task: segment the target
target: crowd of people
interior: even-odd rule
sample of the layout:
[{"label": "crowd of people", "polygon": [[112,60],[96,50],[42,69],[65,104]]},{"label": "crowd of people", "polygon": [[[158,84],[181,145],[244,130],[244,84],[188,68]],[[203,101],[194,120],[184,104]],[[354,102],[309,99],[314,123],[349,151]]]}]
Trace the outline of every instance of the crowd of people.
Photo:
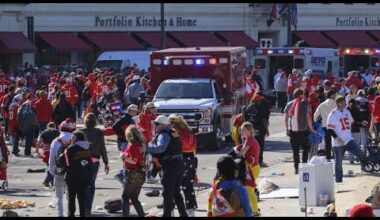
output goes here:
[{"label": "crowd of people", "polygon": [[[11,153],[16,157],[20,156],[19,144],[22,139],[25,143],[24,157],[33,157],[32,147],[36,148],[34,157],[41,157],[48,169],[42,185],[55,188],[54,199],[58,217],[64,216],[63,201],[66,186],[68,195],[68,216],[74,216],[76,207],[74,198],[78,198],[79,212],[81,217],[90,216],[95,193],[95,184],[100,165],[100,159],[104,164],[104,170],[107,175],[110,170],[104,136],[117,135],[117,145],[123,165],[115,178],[122,184],[123,216],[130,216],[129,200],[133,205],[139,217],[146,216],[138,197],[145,182],[154,181],[156,175],[160,173],[163,190],[163,217],[173,216],[173,210],[176,205],[181,217],[194,216],[194,211],[198,208],[193,186],[197,179],[198,160],[196,156],[197,146],[196,136],[183,118],[179,115],[157,116],[153,102],[146,103],[141,99],[149,88],[149,73],[145,73],[134,67],[126,74],[115,73],[111,70],[97,70],[87,73],[80,69],[75,72],[54,72],[41,76],[26,68],[24,73],[17,76],[0,71],[0,102],[4,125],[0,137],[1,154],[3,158],[1,165],[5,166],[9,161],[5,139],[12,145]],[[363,152],[367,143],[370,130],[380,130],[380,72],[371,74],[354,71],[349,72],[347,78],[338,80],[329,75],[322,83],[318,75],[309,70],[302,72],[294,68],[289,75],[280,69],[275,76],[276,107],[278,111],[285,114],[285,125],[293,152],[294,172],[298,175],[299,163],[307,163],[311,152],[317,152],[328,160],[335,159],[335,182],[343,182],[342,160],[346,150],[350,152],[349,159],[351,163],[360,162],[362,169],[366,162]],[[259,216],[257,181],[260,174],[260,168],[269,166],[264,162],[265,138],[269,136],[269,118],[273,108],[271,103],[265,96],[262,89],[262,83],[254,69],[246,74],[246,95],[249,101],[233,121],[234,129],[231,135],[235,145],[227,155],[220,158],[217,163],[217,172],[209,198],[208,216]],[[114,100],[120,100],[126,112],[109,127],[102,129],[97,128],[99,110],[97,103],[110,94]],[[323,128],[323,141],[318,145],[311,145],[309,135],[321,135],[315,127],[316,122]],[[77,128],[77,124],[83,121],[84,128]],[[220,205],[229,207],[221,212]],[[222,197],[229,198],[222,205]],[[303,150],[301,159],[298,153]],[[317,151],[310,150],[317,146]],[[236,202],[230,204],[234,197]]]}]

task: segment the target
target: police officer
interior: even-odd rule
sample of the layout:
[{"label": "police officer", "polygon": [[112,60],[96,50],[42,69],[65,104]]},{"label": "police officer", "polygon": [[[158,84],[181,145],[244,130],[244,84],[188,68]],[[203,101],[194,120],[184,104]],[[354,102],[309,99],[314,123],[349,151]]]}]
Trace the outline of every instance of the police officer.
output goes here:
[{"label": "police officer", "polygon": [[187,215],[183,198],[180,192],[180,188],[183,176],[184,168],[184,164],[181,145],[178,133],[170,127],[170,121],[168,117],[161,115],[154,120],[156,135],[153,140],[148,143],[147,152],[157,155],[162,166],[163,174],[162,180],[163,190],[164,206],[163,217],[171,217],[174,206],[173,199],[177,207],[181,217],[187,217]]}]

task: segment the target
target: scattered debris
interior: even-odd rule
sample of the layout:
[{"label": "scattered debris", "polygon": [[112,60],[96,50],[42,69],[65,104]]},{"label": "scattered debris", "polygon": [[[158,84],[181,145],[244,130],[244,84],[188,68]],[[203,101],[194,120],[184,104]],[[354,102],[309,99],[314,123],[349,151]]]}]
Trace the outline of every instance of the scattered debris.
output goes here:
[{"label": "scattered debris", "polygon": [[270,173],[270,176],[283,176],[286,174],[284,172],[278,173],[277,173],[274,171]]},{"label": "scattered debris", "polygon": [[146,196],[151,197],[158,197],[160,194],[159,190],[152,190],[152,191],[145,194]]},{"label": "scattered debris", "polygon": [[262,194],[267,194],[279,188],[278,186],[271,182],[269,178],[265,178],[261,180],[260,181],[258,185],[258,189],[261,195]]},{"label": "scattered debris", "polygon": [[27,169],[27,173],[42,173],[46,172],[46,168],[41,168],[43,169]]},{"label": "scattered debris", "polygon": [[310,214],[315,214],[314,211],[315,210],[311,207],[309,207],[307,213]]},{"label": "scattered debris", "polygon": [[279,159],[282,161],[285,162],[292,162],[293,161],[293,157],[283,157]]},{"label": "scattered debris", "polygon": [[101,206],[98,206],[97,205],[96,210],[102,210],[105,209]]},{"label": "scattered debris", "polygon": [[13,201],[9,199],[4,199],[6,200],[0,200],[0,209],[13,209],[24,208],[29,206],[30,207],[35,207],[35,203],[29,202],[23,200],[19,200]]}]

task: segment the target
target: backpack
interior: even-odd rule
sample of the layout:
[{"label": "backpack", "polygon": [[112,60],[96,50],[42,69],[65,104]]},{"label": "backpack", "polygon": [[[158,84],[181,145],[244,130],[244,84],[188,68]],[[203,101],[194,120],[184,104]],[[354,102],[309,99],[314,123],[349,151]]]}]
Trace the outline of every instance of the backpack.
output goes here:
[{"label": "backpack", "polygon": [[258,110],[256,106],[255,107],[252,103],[243,108],[243,120],[251,122],[254,126],[254,128],[256,124],[259,123],[259,119],[256,117],[260,114],[258,114]]},{"label": "backpack", "polygon": [[20,107],[18,111],[17,118],[18,126],[21,132],[25,134],[27,132],[36,129],[38,126],[35,110],[33,108],[30,103],[23,103]]},{"label": "backpack", "polygon": [[243,209],[240,204],[240,199],[238,195],[237,189],[235,188],[228,190],[221,189],[217,189],[217,185],[219,184],[220,180],[217,180],[212,186],[210,195],[209,199],[208,212],[208,217],[246,217]]},{"label": "backpack", "polygon": [[90,93],[90,89],[89,85],[86,85],[82,92],[81,97],[82,100],[86,102],[89,100],[90,100],[91,97]]},{"label": "backpack", "polygon": [[70,142],[68,143],[64,143],[62,139],[60,138],[55,139],[61,144],[61,146],[59,150],[55,161],[56,161],[55,174],[61,176],[65,175],[67,170],[68,161],[66,160],[68,159],[66,155],[68,146],[70,146]]}]

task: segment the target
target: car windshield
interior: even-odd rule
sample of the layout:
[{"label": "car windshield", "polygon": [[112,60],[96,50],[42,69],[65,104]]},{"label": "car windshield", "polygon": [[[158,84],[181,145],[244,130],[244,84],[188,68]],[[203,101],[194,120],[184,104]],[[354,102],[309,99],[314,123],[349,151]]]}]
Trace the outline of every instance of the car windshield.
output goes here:
[{"label": "car windshield", "polygon": [[99,60],[94,64],[94,68],[98,68],[102,69],[106,68],[110,69],[111,68],[117,70],[115,71],[120,71],[122,63],[122,60]]},{"label": "car windshield", "polygon": [[190,98],[198,99],[205,98],[213,98],[212,88],[211,87],[211,83],[165,83],[160,86],[158,92],[157,90],[156,98],[166,99],[171,98],[179,98],[177,99]]}]

